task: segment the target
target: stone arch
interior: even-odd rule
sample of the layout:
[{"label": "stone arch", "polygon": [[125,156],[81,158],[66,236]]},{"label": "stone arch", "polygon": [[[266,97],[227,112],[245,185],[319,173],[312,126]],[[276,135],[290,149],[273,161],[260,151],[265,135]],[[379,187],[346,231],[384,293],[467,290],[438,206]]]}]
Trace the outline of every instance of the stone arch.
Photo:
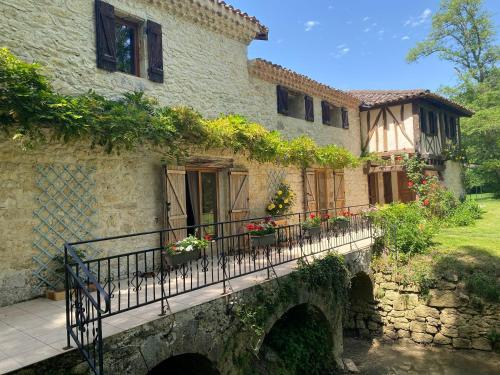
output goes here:
[{"label": "stone arch", "polygon": [[349,302],[347,308],[347,312],[344,321],[344,333],[346,336],[367,337],[371,337],[380,334],[381,330],[381,318],[376,308],[376,304],[374,296],[374,291],[373,282],[370,276],[365,271],[360,271],[351,278],[351,286],[349,294]]},{"label": "stone arch", "polygon": [[186,353],[184,354],[176,355],[168,358],[161,362],[149,371],[147,375],[158,375],[162,374],[177,375],[196,375],[200,374],[209,375],[220,375],[219,371],[213,363],[206,356],[196,353]]}]

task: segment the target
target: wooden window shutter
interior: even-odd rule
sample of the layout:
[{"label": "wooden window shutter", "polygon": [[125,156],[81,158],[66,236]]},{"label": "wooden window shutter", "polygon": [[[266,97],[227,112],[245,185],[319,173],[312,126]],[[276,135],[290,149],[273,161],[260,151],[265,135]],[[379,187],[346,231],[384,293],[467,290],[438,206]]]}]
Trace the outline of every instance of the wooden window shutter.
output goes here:
[{"label": "wooden window shutter", "polygon": [[323,124],[330,125],[331,123],[331,119],[330,106],[328,102],[327,101],[323,101],[321,102],[322,112],[322,120]]},{"label": "wooden window shutter", "polygon": [[314,122],[314,105],[313,98],[309,96],[306,95],[304,98],[305,104],[305,120],[310,122]]},{"label": "wooden window shutter", "polygon": [[277,88],[277,109],[278,113],[285,115],[289,114],[288,113],[288,90],[282,86],[278,85]]},{"label": "wooden window shutter", "polygon": [[185,168],[180,166],[163,166],[162,180],[163,182],[163,224],[164,229],[183,228],[183,229],[175,230],[167,233],[164,239],[168,242],[173,242],[178,241],[186,237],[187,233],[186,229],[187,223],[186,196],[185,176],[186,174]]},{"label": "wooden window shutter", "polygon": [[342,128],[347,129],[349,129],[349,124],[348,111],[346,108],[342,108],[341,110],[342,122]]},{"label": "wooden window shutter", "polygon": [[304,187],[304,210],[308,212],[309,211],[317,211],[317,200],[316,193],[317,195],[316,182],[316,172],[312,169],[304,169],[303,173]]},{"label": "wooden window shutter", "polygon": [[151,81],[160,83],[164,83],[163,57],[162,46],[162,30],[161,25],[152,21],[148,20],[147,23],[147,36],[148,58],[148,77]]},{"label": "wooden window shutter", "polygon": [[428,129],[427,122],[426,113],[424,109],[422,108],[420,108],[420,128],[422,133],[428,133]]},{"label": "wooden window shutter", "polygon": [[95,0],[95,6],[96,30],[96,43],[97,63],[97,67],[109,71],[116,71],[116,51],[115,28],[114,6],[99,0]]},{"label": "wooden window shutter", "polygon": [[335,171],[334,174],[334,195],[336,214],[337,215],[341,214],[345,206],[345,192],[344,173]]}]

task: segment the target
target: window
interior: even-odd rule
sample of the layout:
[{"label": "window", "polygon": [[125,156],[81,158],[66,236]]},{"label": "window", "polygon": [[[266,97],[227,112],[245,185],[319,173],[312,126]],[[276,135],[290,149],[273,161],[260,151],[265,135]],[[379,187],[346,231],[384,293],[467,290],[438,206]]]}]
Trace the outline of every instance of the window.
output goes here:
[{"label": "window", "polygon": [[429,133],[427,134],[432,135],[437,135],[438,133],[437,118],[436,114],[432,111],[430,111],[428,112],[429,124],[429,130],[428,128]]},{"label": "window", "polygon": [[292,117],[300,119],[304,119],[307,121],[314,122],[314,105],[313,98],[304,94],[292,91],[282,86],[277,86],[277,112],[286,116]]},{"label": "window", "polygon": [[451,138],[450,133],[450,129],[449,118],[447,114],[445,114],[443,115],[444,123],[444,127],[445,135],[447,138]]},{"label": "window", "polygon": [[[119,71],[132,75],[141,76],[140,55],[140,50],[144,44],[141,35],[144,22],[128,16],[118,11],[119,15],[115,15],[115,7],[101,0],[95,0],[97,68],[112,72]],[[145,30],[147,35],[148,69],[147,68],[148,78],[152,81],[162,83],[163,77],[162,32],[161,25],[150,20],[146,20]]]},{"label": "window", "polygon": [[420,122],[420,128],[421,132],[426,134],[428,133],[428,129],[426,113],[425,109],[421,107],[420,110],[420,114],[419,118]]},{"label": "window", "polygon": [[[209,170],[188,170],[186,174],[187,220],[187,226],[211,224],[217,222],[217,172]],[[215,234],[216,228],[211,226],[207,226],[203,228],[203,234]],[[191,231],[194,235],[194,227]]]},{"label": "window", "polygon": [[457,140],[457,122],[455,117],[450,117],[449,122],[450,120],[449,129],[449,138],[453,140],[455,143]]},{"label": "window", "polygon": [[331,104],[325,101],[322,101],[322,116],[323,124],[335,127],[343,128],[342,127],[348,128],[348,119],[347,115],[342,113],[342,109]]},{"label": "window", "polygon": [[140,76],[139,63],[139,56],[138,33],[139,25],[120,18],[115,18],[115,28],[116,50],[116,68],[117,70],[125,73]]}]

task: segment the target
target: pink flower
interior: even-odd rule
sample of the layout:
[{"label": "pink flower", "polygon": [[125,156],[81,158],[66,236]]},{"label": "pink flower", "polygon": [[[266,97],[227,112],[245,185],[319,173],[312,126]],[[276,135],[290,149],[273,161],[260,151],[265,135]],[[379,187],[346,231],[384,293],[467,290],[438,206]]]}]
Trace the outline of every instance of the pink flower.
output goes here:
[{"label": "pink flower", "polygon": [[425,205],[423,206],[428,206],[430,202],[429,199],[424,199],[423,204]]},{"label": "pink flower", "polygon": [[408,185],[409,188],[413,187],[414,183],[411,181],[409,181],[407,185]]}]

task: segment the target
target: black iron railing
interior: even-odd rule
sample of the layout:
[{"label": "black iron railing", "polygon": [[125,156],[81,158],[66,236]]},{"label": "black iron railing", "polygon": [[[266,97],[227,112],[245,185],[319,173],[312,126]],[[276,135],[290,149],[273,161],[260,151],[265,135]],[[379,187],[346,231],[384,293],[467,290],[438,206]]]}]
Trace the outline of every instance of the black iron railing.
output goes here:
[{"label": "black iron railing", "polygon": [[[246,224],[263,221],[267,218],[255,218],[168,229],[124,235],[65,244],[66,274],[66,298],[68,347],[71,337],[95,373],[102,374],[103,355],[102,348],[102,319],[111,316],[157,302],[161,304],[160,315],[165,314],[168,307],[168,298],[220,283],[222,287],[222,293],[226,293],[233,279],[260,271],[267,272],[268,278],[275,274],[275,266],[308,256],[336,249],[344,245],[353,245],[362,240],[373,238],[371,222],[359,213],[365,206],[346,207],[342,212],[350,220],[344,225],[334,224],[325,219],[318,230],[306,230],[303,226],[304,221],[312,214],[322,217],[326,215],[333,217],[337,212],[326,210],[283,215],[275,219],[278,225],[271,243],[265,243],[250,236],[246,229]],[[189,234],[209,239],[208,246],[200,250],[199,255],[180,264],[175,265],[170,262],[165,250],[167,245],[183,238]],[[77,255],[79,248],[91,244],[108,256],[91,260],[82,260]]]}]

